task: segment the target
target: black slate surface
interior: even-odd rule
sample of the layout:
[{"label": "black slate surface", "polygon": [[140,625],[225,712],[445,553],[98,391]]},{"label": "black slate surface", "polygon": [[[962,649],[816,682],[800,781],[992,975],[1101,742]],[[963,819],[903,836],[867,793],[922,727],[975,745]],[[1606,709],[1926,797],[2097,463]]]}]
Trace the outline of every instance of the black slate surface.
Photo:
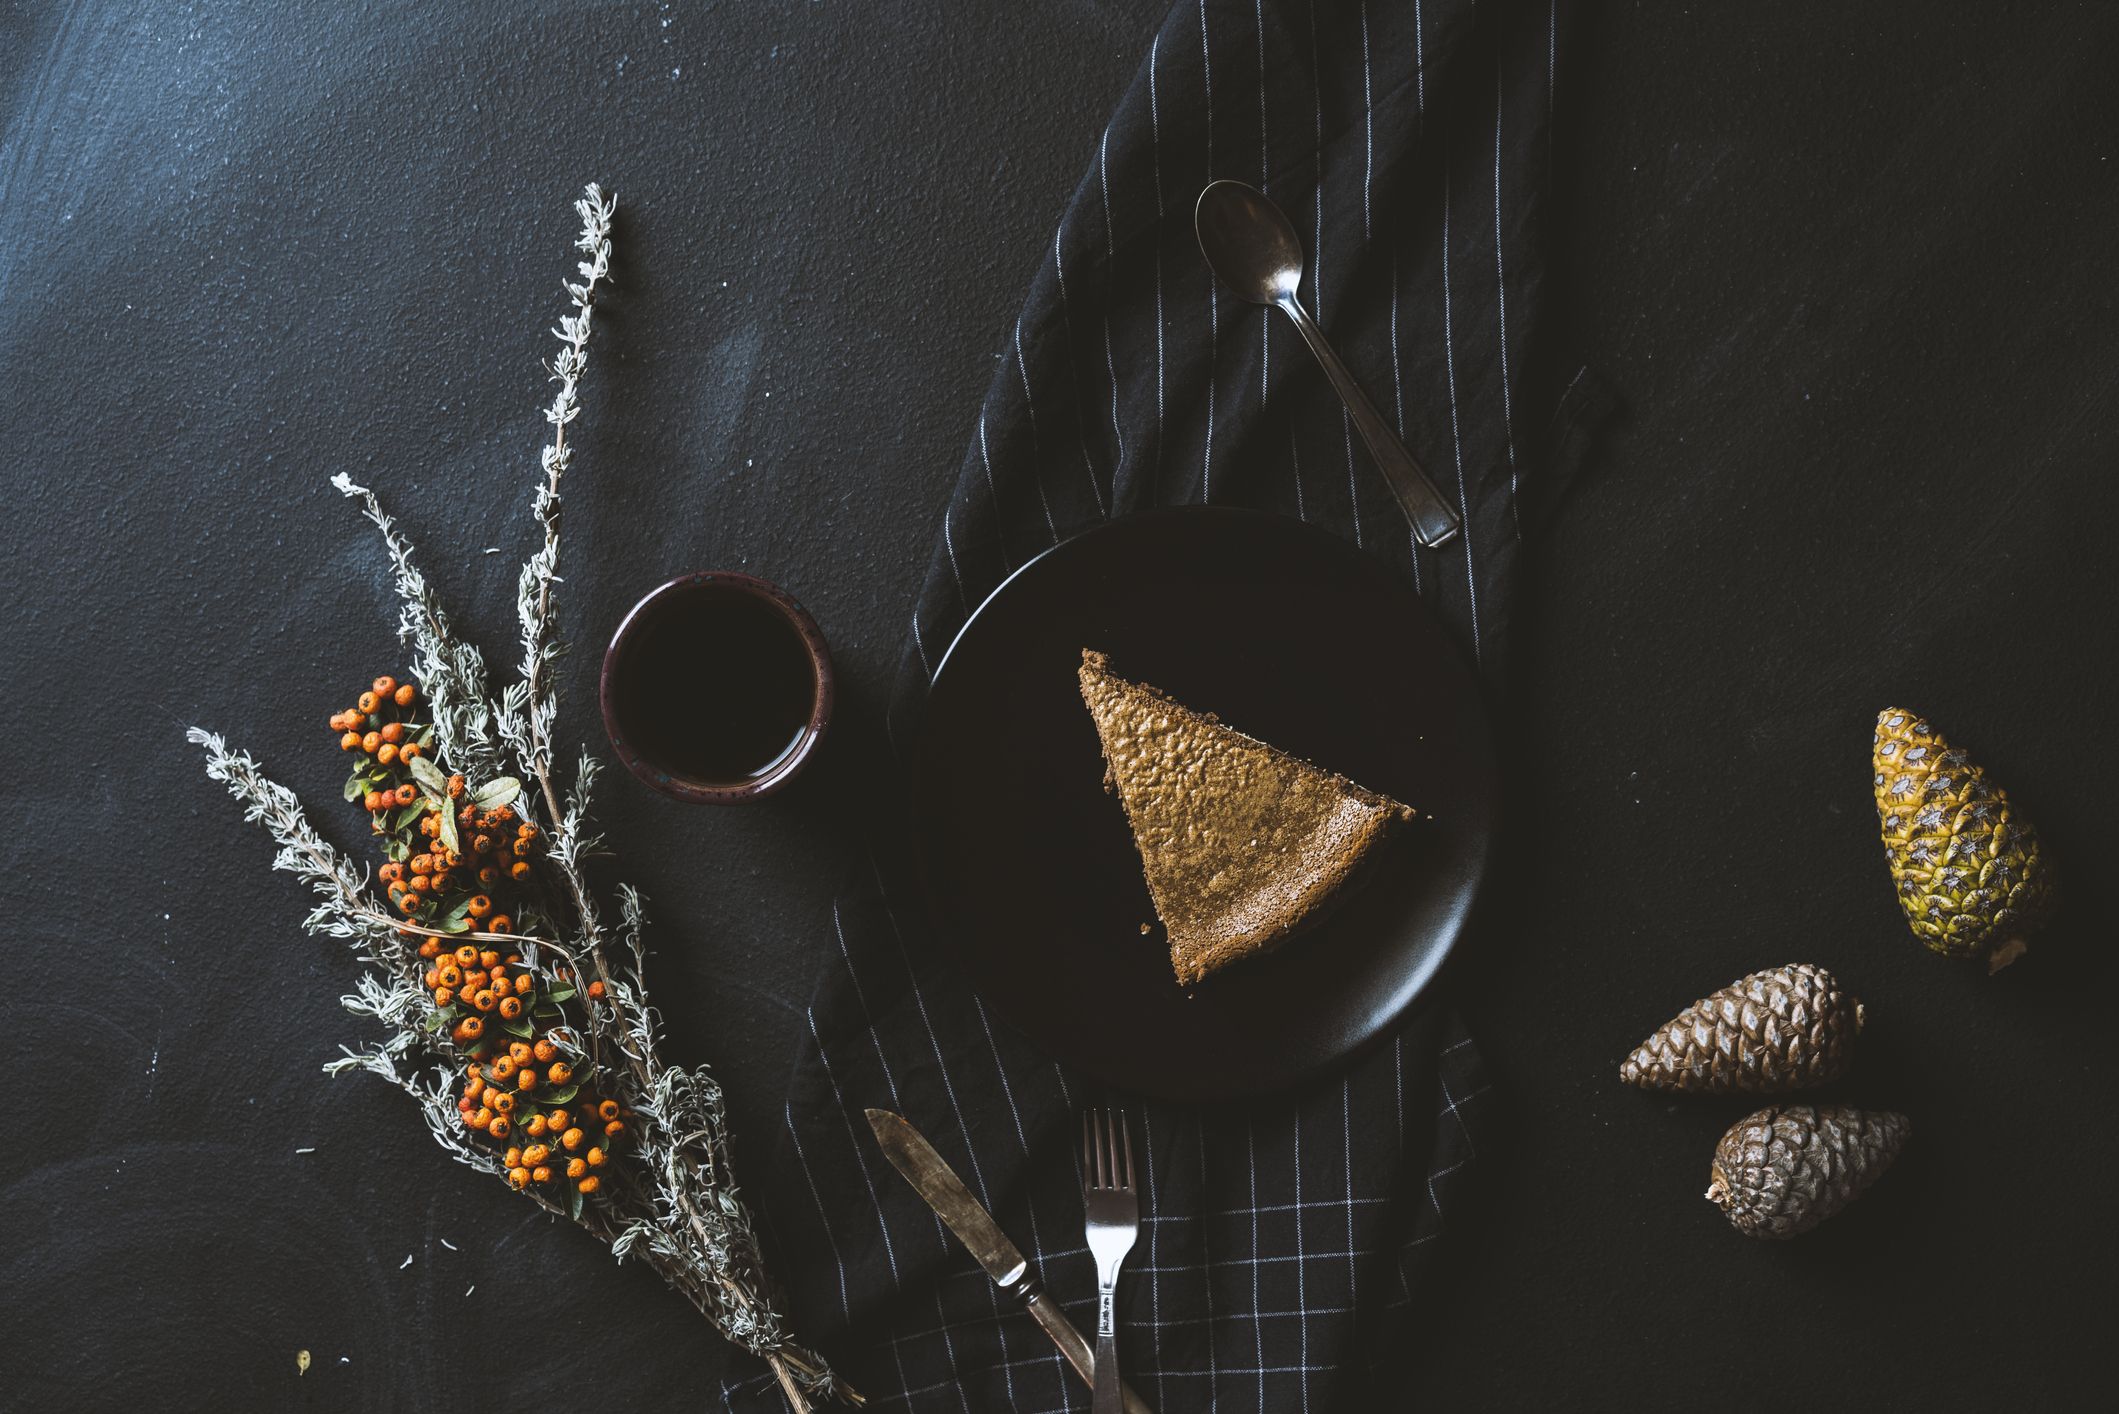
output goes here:
[{"label": "black slate surface", "polygon": [[[612,774],[603,812],[622,862],[662,919],[653,981],[681,1054],[721,1065],[745,1133],[768,1133],[851,831],[848,793],[978,395],[1043,243],[1162,4],[168,7],[83,2],[0,14],[0,415],[6,539],[5,1034],[18,1103],[0,1157],[0,1406],[463,1409],[598,1395],[612,1408],[706,1402],[725,1357],[680,1300],[437,1155],[398,1096],[315,1068],[359,1027],[336,1009],[351,966],[295,927],[304,903],[180,739],[198,721],[246,743],[351,840],[324,720],[359,681],[398,662],[376,543],[324,480],[343,469],[386,493],[460,616],[504,658],[573,187],[593,177],[621,192],[620,274],[588,385],[571,520],[569,736],[593,740],[593,661],[626,602],[670,571],[731,566],[775,577],[810,605],[840,653],[849,727],[803,788],[744,812],[686,811]],[[1454,1293],[1406,1377],[1432,1408],[1775,1406],[2075,1407],[2097,1390],[2113,1223],[2104,861],[2112,856],[2112,450],[2115,10],[2099,6],[1724,10],[1606,4],[1561,88],[1565,287],[1576,344],[1622,387],[1632,412],[1536,557],[1517,712],[1503,724],[1516,830],[1487,939],[1464,960],[1463,993],[1514,1111]],[[1875,1018],[1850,1096],[1910,1111],[1917,1137],[1885,1188],[1797,1246],[1743,1243],[1698,1199],[1713,1138],[1740,1107],[1667,1103],[1620,1090],[1613,1069],[1634,1039],[1689,999],[1751,968],[1805,958],[1840,970]],[[1993,982],[1920,953],[1895,920],[1867,796],[1868,721],[1887,700],[1918,708],[1974,749],[2042,823],[2072,882],[2072,911],[2042,954]]]}]

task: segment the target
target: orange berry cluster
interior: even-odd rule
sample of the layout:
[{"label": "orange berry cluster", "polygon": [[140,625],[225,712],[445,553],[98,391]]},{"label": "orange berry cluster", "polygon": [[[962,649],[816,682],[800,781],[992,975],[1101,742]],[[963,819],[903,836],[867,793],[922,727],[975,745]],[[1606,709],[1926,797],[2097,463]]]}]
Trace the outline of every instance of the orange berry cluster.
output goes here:
[{"label": "orange berry cluster", "polygon": [[[330,728],[339,734],[341,750],[362,752],[380,766],[388,767],[416,759],[431,747],[431,737],[423,734],[423,729],[409,722],[407,715],[419,700],[416,686],[386,675],[375,679],[369,690],[361,693],[354,707],[331,715]],[[371,790],[367,794],[366,807],[372,814],[386,807],[379,793]],[[416,791],[395,803],[411,804]]]},{"label": "orange berry cluster", "polygon": [[[422,980],[434,1003],[433,1029],[444,1030],[466,1061],[458,1113],[466,1128],[507,1146],[503,1155],[510,1183],[519,1188],[567,1181],[579,1196],[596,1195],[605,1185],[601,1170],[626,1130],[625,1118],[617,1101],[601,1097],[550,1036],[567,1018],[564,1005],[578,995],[571,973],[563,969],[550,981],[525,966],[521,955],[478,941],[421,935],[405,929],[426,969]],[[361,753],[345,797],[362,802],[390,856],[377,872],[393,905],[412,922],[451,934],[510,933],[539,926],[534,866],[543,844],[541,830],[507,803],[484,804],[463,776],[425,769],[424,785],[411,765],[431,748],[432,730],[411,716],[419,700],[416,688],[384,675],[349,709],[330,718],[343,749]],[[586,988],[589,998],[601,998],[605,987],[599,980]]]},{"label": "orange berry cluster", "polygon": [[[449,953],[438,939],[428,939],[420,951],[434,962],[424,977],[453,1040],[470,1056],[457,1108],[464,1126],[498,1141],[527,1140],[527,1144],[509,1143],[502,1157],[510,1183],[518,1189],[566,1180],[583,1196],[600,1192],[604,1178],[598,1173],[626,1131],[625,1119],[618,1101],[599,1097],[555,1042],[532,1025],[511,1025],[531,1007],[557,1012],[551,997],[573,995],[565,988],[542,994],[532,973],[520,969],[520,957],[466,944]],[[493,1016],[514,1036],[496,1038],[487,1022]]]},{"label": "orange berry cluster", "polygon": [[[513,808],[503,805],[484,810],[464,799],[466,781],[461,775],[448,777],[449,808],[455,816],[457,846],[451,849],[442,826],[441,807],[432,803],[413,820],[419,837],[403,860],[393,860],[377,871],[395,905],[408,916],[439,908],[449,917],[467,919],[474,930],[501,933],[514,931],[515,917],[495,900],[530,882],[542,832],[533,822],[519,820]],[[417,787],[402,785],[395,788],[400,800],[404,791]]]},{"label": "orange berry cluster", "polygon": [[413,717],[419,699],[417,688],[387,675],[376,678],[354,707],[332,715],[330,723],[344,749],[360,756],[344,793],[368,810],[374,831],[389,838],[390,860],[377,871],[395,908],[412,919],[456,931],[511,932],[517,915],[503,900],[530,884],[541,841],[539,828],[505,803],[481,805],[461,775],[446,777],[446,800],[440,798],[440,772],[427,774],[432,789],[422,790],[413,764],[432,749],[432,728]]}]

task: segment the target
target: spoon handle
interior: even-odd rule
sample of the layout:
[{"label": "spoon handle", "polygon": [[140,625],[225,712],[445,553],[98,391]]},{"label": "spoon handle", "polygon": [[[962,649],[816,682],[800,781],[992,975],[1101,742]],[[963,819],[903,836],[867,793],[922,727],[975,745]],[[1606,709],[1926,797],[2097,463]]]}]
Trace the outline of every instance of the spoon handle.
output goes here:
[{"label": "spoon handle", "polygon": [[1460,528],[1459,518],[1372,404],[1299,301],[1291,295],[1279,302],[1279,307],[1290,316],[1335,389],[1422,545],[1431,548],[1441,547],[1456,537]]}]

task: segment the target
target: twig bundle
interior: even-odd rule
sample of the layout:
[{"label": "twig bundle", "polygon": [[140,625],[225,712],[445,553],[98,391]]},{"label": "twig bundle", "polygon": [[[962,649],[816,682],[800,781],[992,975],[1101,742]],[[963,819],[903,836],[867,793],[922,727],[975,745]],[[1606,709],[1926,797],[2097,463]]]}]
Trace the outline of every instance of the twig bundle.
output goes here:
[{"label": "twig bundle", "polygon": [[[557,628],[562,480],[572,459],[566,432],[577,417],[596,297],[609,275],[614,201],[592,183],[578,202],[580,259],[550,372],[556,385],[533,510],[542,538],[519,578],[520,678],[493,695],[481,653],[456,635],[415,563],[412,549],[373,492],[341,474],[332,481],[381,531],[402,603],[399,635],[412,651],[418,688],[339,715],[332,724],[356,735],[361,757],[347,795],[365,803],[392,856],[381,872],[388,902],[377,897],[367,874],[314,830],[295,795],[217,735],[194,727],[188,737],[206,750],[208,776],[223,783],[280,846],[273,866],[306,880],[318,898],[305,923],[311,933],[345,939],[365,965],[345,1008],[382,1024],[385,1039],[345,1051],[327,1071],[368,1070],[412,1096],[439,1144],[456,1160],[506,1181],[607,1244],[617,1258],[643,1260],[690,1300],[727,1339],[768,1362],[794,1410],[818,1398],[860,1399],[819,1356],[797,1343],[778,1310],[751,1215],[733,1179],[724,1093],[710,1071],[663,1061],[659,1019],[644,990],[644,904],[635,889],[618,887],[612,924],[582,868],[597,845],[588,808],[598,762],[584,750],[562,796],[553,763],[557,697],[550,669],[565,647]],[[538,1179],[506,1139],[530,1136],[510,1117],[543,1103],[528,1123],[546,1123],[551,1103],[528,1087],[582,1072],[568,1099],[601,1095],[612,1126],[608,1161],[559,1183],[574,1155],[551,1144],[552,1179]],[[484,823],[526,847],[479,852],[461,831]],[[446,971],[457,949],[480,985],[467,997]],[[509,1050],[535,1044],[538,1060],[513,1064]],[[428,722],[390,709],[423,700]],[[518,911],[495,914],[496,893]]]}]

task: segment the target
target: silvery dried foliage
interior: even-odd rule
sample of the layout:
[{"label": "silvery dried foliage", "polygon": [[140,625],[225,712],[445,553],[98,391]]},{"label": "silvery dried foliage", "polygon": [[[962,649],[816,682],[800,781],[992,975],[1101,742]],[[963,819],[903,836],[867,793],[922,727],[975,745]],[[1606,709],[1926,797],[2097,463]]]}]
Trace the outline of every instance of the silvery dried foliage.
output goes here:
[{"label": "silvery dried foliage", "polygon": [[[644,989],[644,905],[630,886],[616,889],[616,923],[607,923],[582,864],[600,843],[590,832],[590,795],[598,763],[584,751],[563,798],[555,783],[553,739],[558,701],[550,670],[565,648],[556,630],[562,480],[572,458],[566,432],[579,415],[578,382],[585,369],[596,296],[609,277],[614,200],[592,184],[575,206],[582,222],[577,280],[566,282],[571,308],[554,331],[561,346],[549,369],[557,390],[544,415],[552,428],[532,506],[540,540],[519,578],[520,679],[493,693],[480,651],[456,635],[396,525],[373,492],[341,474],[332,483],[359,504],[382,535],[403,607],[399,627],[430,714],[441,765],[477,783],[514,771],[530,784],[518,806],[529,816],[542,811],[563,936],[509,939],[529,966],[548,976],[555,966],[604,982],[604,997],[585,1006],[580,1034],[557,1033],[561,1046],[596,1063],[598,1083],[637,1117],[638,1143],[625,1157],[630,1173],[602,1201],[558,1200],[532,1189],[526,1196],[597,1235],[618,1258],[644,1260],[689,1298],[730,1341],[768,1361],[795,1409],[820,1396],[860,1400],[817,1355],[793,1341],[765,1271],[753,1222],[733,1179],[724,1095],[709,1069],[668,1064],[662,1059],[658,1017]],[[193,728],[188,737],[206,750],[208,776],[225,784],[280,846],[273,865],[308,882],[318,899],[305,924],[311,933],[344,939],[366,967],[343,1002],[348,1011],[378,1022],[386,1038],[345,1052],[327,1071],[363,1070],[382,1076],[415,1099],[436,1139],[459,1162],[501,1178],[500,1157],[463,1133],[448,1082],[463,1061],[445,1029],[429,1029],[434,1005],[422,984],[424,964],[406,944],[402,924],[371,889],[369,875],[314,830],[293,792],[265,777],[249,754],[230,749],[219,735]]]}]

